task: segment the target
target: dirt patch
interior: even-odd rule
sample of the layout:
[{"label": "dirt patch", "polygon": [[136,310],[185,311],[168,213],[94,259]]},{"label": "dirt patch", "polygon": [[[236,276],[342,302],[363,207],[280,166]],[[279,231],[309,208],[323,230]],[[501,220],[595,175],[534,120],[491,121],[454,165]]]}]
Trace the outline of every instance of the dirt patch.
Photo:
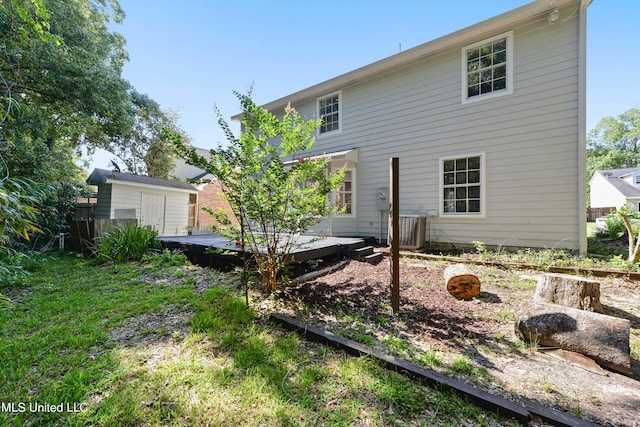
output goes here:
[{"label": "dirt patch", "polygon": [[[383,351],[394,352],[391,345],[399,337],[408,345],[395,352],[406,358],[434,351],[444,363],[432,368],[477,384],[478,386],[516,401],[524,398],[536,401],[601,424],[614,426],[640,426],[640,361],[632,359],[632,375],[626,376],[610,371],[603,375],[591,372],[543,351],[535,351],[517,339],[514,330],[514,319],[519,303],[533,297],[539,272],[508,270],[495,267],[470,266],[481,280],[482,291],[478,299],[459,302],[446,291],[442,274],[448,263],[436,261],[403,261],[401,268],[401,300],[399,316],[393,316],[390,309],[389,262],[387,258],[377,265],[353,261],[340,270],[310,281],[285,287],[277,292],[275,308],[272,299],[263,301],[262,308],[280,311],[304,321],[353,338],[360,334],[376,337],[373,345]],[[632,331],[632,346],[640,341],[640,285],[624,279],[599,279],[601,286],[601,300],[606,314],[630,319]],[[462,359],[472,364],[471,374],[454,366]]]},{"label": "dirt patch", "polygon": [[191,330],[190,321],[194,313],[177,306],[170,306],[157,312],[147,313],[141,315],[128,318],[124,324],[113,329],[110,333],[110,339],[116,346],[131,347],[140,347],[170,340],[181,340]]}]

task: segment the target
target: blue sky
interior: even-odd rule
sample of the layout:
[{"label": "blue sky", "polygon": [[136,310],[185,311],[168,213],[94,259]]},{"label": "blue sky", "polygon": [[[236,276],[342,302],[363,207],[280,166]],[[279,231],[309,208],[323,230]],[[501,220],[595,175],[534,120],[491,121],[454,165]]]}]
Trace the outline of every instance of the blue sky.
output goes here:
[{"label": "blue sky", "polygon": [[[164,108],[178,112],[180,126],[198,147],[213,148],[225,140],[216,121],[214,106],[218,107],[226,118],[240,112],[233,90],[244,92],[253,84],[255,102],[262,104],[431,40],[528,3],[530,0],[352,0],[311,2],[302,0],[245,0],[241,2],[214,0],[119,0],[127,16],[122,24],[112,27],[126,38],[130,60],[124,67],[123,76],[140,92],[146,93]],[[640,19],[640,4],[635,0],[594,0],[587,12],[587,132],[606,116],[616,116],[632,108],[640,108],[640,47],[636,26]],[[107,168],[110,154],[100,152],[95,155],[90,166]]]}]

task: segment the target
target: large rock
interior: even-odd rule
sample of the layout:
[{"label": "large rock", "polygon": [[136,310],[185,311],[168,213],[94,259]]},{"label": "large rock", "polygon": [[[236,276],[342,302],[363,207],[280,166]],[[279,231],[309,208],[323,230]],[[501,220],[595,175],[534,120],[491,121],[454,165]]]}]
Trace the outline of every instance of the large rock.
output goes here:
[{"label": "large rock", "polygon": [[535,342],[539,345],[556,347],[580,353],[593,359],[604,367],[629,375],[631,371],[630,344],[630,321],[593,312],[537,301],[528,301],[521,304],[516,317],[515,332],[526,341]]}]

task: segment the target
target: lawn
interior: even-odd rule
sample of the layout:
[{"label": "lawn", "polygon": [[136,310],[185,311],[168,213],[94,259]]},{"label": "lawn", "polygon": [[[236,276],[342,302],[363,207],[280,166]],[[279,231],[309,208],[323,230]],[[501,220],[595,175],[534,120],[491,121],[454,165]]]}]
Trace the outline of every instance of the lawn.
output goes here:
[{"label": "lawn", "polygon": [[0,311],[1,336],[0,341],[0,425],[266,425],[515,425],[458,398],[450,393],[429,388],[383,368],[371,359],[349,356],[325,346],[308,342],[270,323],[261,311],[246,307],[234,275],[190,266],[182,255],[163,254],[138,263],[98,266],[72,256],[43,256],[22,285],[8,287],[0,285],[0,289],[14,304]]}]

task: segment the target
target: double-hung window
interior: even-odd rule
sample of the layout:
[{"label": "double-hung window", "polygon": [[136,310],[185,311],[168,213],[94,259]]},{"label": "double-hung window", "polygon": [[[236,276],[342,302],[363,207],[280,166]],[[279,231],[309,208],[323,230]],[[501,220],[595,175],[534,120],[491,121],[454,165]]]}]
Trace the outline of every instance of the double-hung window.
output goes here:
[{"label": "double-hung window", "polygon": [[342,113],[341,110],[342,106],[341,105],[342,100],[341,91],[322,97],[317,100],[318,115],[322,122],[319,129],[319,134],[322,135],[333,132],[337,132],[341,130],[341,117]]},{"label": "double-hung window", "polygon": [[469,216],[484,216],[484,153],[454,157],[440,158],[441,200],[441,215],[446,216],[460,215]]},{"label": "double-hung window", "polygon": [[509,32],[466,47],[462,48],[462,102],[466,103],[512,93],[513,89],[513,32]]}]

